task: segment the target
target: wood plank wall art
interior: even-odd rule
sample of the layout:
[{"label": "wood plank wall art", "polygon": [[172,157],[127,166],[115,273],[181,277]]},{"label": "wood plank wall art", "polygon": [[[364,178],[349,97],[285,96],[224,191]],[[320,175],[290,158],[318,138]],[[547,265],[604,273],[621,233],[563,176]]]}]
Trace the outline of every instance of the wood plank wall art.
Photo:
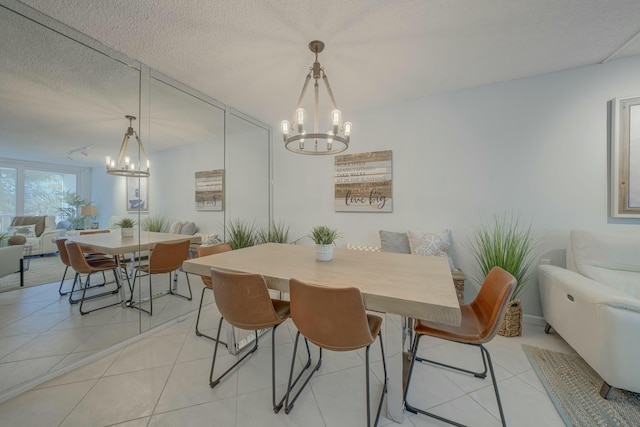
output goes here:
[{"label": "wood plank wall art", "polygon": [[195,172],[195,196],[196,210],[203,211],[223,211],[224,193],[224,170],[221,169],[214,170]]},{"label": "wood plank wall art", "polygon": [[335,156],[335,212],[392,212],[392,150],[344,155]]}]

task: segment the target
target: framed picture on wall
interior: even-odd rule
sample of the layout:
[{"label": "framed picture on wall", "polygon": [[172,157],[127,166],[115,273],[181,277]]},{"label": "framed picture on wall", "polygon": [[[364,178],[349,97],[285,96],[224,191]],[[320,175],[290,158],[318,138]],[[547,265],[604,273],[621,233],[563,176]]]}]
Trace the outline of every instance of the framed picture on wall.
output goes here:
[{"label": "framed picture on wall", "polygon": [[392,183],[392,150],[381,151],[335,156],[334,189],[335,212],[393,212]]},{"label": "framed picture on wall", "polygon": [[222,169],[195,172],[195,206],[197,211],[223,211],[224,193],[224,170]]},{"label": "framed picture on wall", "polygon": [[612,217],[625,218],[640,218],[640,95],[639,97],[617,98],[610,102],[610,169],[610,213]]},{"label": "framed picture on wall", "polygon": [[126,177],[126,183],[127,187],[126,196],[127,211],[148,211],[148,178]]}]

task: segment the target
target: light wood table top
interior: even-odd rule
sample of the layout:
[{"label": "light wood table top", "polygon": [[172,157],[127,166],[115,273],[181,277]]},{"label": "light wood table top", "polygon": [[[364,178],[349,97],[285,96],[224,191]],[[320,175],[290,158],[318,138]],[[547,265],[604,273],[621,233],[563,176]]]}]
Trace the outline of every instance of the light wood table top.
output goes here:
[{"label": "light wood table top", "polygon": [[315,261],[315,246],[271,243],[184,261],[183,271],[200,275],[209,275],[212,267],[230,271],[262,274],[272,289],[288,292],[290,277],[320,285],[338,287],[355,286],[361,290],[367,309],[454,325],[460,325],[461,315],[450,269],[446,258],[379,252],[356,251],[339,248],[334,249],[333,261],[327,262]]},{"label": "light wood table top", "polygon": [[158,242],[176,242],[185,240],[189,240],[193,243],[200,243],[200,237],[187,235],[153,232],[141,232],[139,238],[136,232],[133,237],[122,237],[120,231],[117,230],[110,233],[104,233],[68,236],[63,237],[69,240],[80,243],[81,247],[88,251],[102,253],[110,255],[116,255],[152,249]]}]

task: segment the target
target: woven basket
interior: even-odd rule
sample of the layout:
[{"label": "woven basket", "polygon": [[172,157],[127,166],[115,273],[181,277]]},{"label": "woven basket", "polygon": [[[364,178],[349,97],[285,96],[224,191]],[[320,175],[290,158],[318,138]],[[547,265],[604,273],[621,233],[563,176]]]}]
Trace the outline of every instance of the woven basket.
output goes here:
[{"label": "woven basket", "polygon": [[506,337],[521,336],[522,332],[522,313],[521,300],[516,299],[511,301],[507,307],[504,319],[498,334]]}]

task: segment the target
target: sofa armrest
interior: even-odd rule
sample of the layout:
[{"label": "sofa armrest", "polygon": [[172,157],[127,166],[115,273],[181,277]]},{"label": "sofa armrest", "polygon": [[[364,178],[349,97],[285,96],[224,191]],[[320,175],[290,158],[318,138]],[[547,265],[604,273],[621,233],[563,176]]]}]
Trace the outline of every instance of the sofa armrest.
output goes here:
[{"label": "sofa armrest", "polygon": [[582,301],[593,304],[600,304],[640,312],[640,300],[620,291],[581,275],[576,272],[556,266],[547,265],[543,265],[538,267],[538,278],[541,294],[550,287],[561,286],[566,292],[574,297],[578,294]]},{"label": "sofa armrest", "polygon": [[57,252],[57,246],[53,239],[59,238],[62,230],[45,230],[40,237],[40,245],[41,249],[40,254],[44,254],[53,253]]}]

